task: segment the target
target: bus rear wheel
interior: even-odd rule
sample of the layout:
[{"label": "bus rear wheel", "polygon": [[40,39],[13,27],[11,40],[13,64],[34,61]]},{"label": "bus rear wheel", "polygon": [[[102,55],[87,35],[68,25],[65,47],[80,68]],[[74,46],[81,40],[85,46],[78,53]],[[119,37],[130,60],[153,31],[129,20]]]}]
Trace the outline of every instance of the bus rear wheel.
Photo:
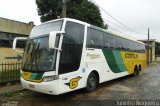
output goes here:
[{"label": "bus rear wheel", "polygon": [[138,76],[140,73],[140,69],[136,66],[135,66],[133,75],[136,76]]},{"label": "bus rear wheel", "polygon": [[87,80],[86,90],[87,92],[91,92],[95,90],[97,87],[98,83],[98,79],[96,75],[95,73],[94,75],[93,71],[89,76]]}]

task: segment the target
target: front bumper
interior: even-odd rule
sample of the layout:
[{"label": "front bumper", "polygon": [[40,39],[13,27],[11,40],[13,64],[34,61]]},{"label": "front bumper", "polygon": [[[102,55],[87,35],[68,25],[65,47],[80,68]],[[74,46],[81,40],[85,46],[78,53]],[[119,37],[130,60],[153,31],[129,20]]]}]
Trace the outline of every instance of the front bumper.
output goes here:
[{"label": "front bumper", "polygon": [[22,86],[27,89],[39,92],[47,94],[55,95],[59,95],[60,94],[58,88],[58,82],[57,84],[58,80],[47,82],[43,82],[39,83],[27,81],[22,78],[20,78]]}]

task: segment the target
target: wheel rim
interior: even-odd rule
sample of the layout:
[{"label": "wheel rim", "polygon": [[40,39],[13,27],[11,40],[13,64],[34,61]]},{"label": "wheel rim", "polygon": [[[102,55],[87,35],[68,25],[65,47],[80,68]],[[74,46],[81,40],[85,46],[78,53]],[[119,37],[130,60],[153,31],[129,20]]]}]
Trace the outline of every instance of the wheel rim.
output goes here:
[{"label": "wheel rim", "polygon": [[135,69],[134,75],[136,76],[137,75],[137,71]]},{"label": "wheel rim", "polygon": [[134,72],[134,76],[135,76],[139,75],[140,71],[140,70],[136,68]]},{"label": "wheel rim", "polygon": [[95,87],[96,83],[94,76],[93,78],[92,76],[89,80],[89,87],[91,88]]}]

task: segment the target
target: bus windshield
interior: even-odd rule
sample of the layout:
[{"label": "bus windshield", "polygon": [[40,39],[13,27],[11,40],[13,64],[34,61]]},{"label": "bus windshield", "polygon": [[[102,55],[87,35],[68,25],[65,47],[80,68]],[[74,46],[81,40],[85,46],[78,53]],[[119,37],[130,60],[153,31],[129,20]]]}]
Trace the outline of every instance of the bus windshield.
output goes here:
[{"label": "bus windshield", "polygon": [[56,50],[48,48],[48,41],[49,37],[45,37],[43,38],[31,39],[27,41],[25,50],[24,54],[23,63],[22,69],[25,71],[46,71],[55,70],[55,64]]},{"label": "bus windshield", "polygon": [[[57,21],[59,22],[54,22],[41,26],[35,27],[32,31],[31,36],[35,35],[37,37],[30,39],[27,40],[24,52],[24,55],[22,63],[22,69],[23,71],[38,72],[55,71],[56,59],[57,50],[49,48],[49,34],[51,31],[55,31],[59,30],[60,32],[62,23],[61,21]],[[57,34],[55,45],[58,47],[59,40],[60,36],[58,35]],[[37,33],[41,35],[39,37],[37,34]],[[44,28],[48,30],[44,31]],[[54,24],[55,26],[57,28],[54,28]],[[59,29],[58,27],[59,25]]]}]

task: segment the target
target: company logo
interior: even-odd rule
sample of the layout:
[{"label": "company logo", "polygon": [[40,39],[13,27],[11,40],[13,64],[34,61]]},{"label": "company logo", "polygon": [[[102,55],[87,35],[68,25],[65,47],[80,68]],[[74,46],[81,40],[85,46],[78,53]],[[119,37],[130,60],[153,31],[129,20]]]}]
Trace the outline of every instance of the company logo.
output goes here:
[{"label": "company logo", "polygon": [[138,58],[138,54],[126,53],[125,56],[125,58]]},{"label": "company logo", "polygon": [[100,55],[98,54],[93,54],[87,53],[87,57],[88,55],[91,59],[95,59],[100,58]]},{"label": "company logo", "polygon": [[78,85],[78,81],[83,77],[79,77],[71,79],[69,83],[66,83],[66,85],[68,85],[70,89],[73,89],[77,87]]}]

